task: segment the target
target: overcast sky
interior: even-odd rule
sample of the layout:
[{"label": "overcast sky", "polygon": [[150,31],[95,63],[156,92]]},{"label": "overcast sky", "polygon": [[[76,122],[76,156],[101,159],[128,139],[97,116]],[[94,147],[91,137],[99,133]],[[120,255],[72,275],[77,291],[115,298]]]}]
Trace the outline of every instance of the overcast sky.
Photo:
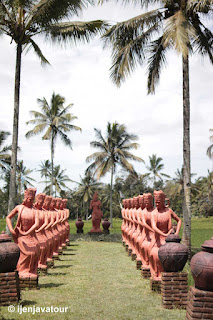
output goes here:
[{"label": "overcast sky", "polygon": [[[70,137],[73,143],[73,151],[66,147],[58,140],[55,153],[55,164],[60,164],[72,180],[79,180],[87,166],[85,158],[96,150],[90,148],[90,141],[94,140],[94,128],[101,129],[104,135],[107,123],[116,121],[121,124],[125,124],[129,132],[139,135],[140,148],[134,153],[141,157],[148,163],[148,157],[154,153],[163,158],[165,166],[164,172],[172,176],[176,170],[182,166],[182,74],[181,57],[172,52],[167,56],[167,67],[163,69],[159,85],[155,95],[147,95],[146,85],[147,81],[146,67],[139,67],[119,89],[112,83],[109,77],[109,69],[111,65],[111,53],[109,49],[103,51],[103,43],[97,38],[88,44],[82,44],[75,47],[67,45],[66,49],[47,44],[41,37],[36,40],[51,65],[43,68],[32,49],[27,55],[23,55],[22,65],[19,134],[19,145],[22,150],[19,154],[19,159],[23,159],[25,166],[31,169],[37,169],[42,160],[50,159],[50,142],[41,140],[41,135],[26,140],[25,133],[33,127],[26,126],[26,121],[30,120],[29,110],[38,110],[37,99],[45,97],[49,102],[53,92],[65,96],[66,104],[73,103],[72,113],[78,117],[74,124],[82,127],[82,133],[76,132],[71,132]],[[207,59],[201,59],[198,55],[190,58],[191,129],[191,164],[193,173],[197,173],[197,177],[207,175],[207,169],[212,169],[212,163],[206,155],[206,150],[210,143],[209,138],[209,129],[213,127],[213,104],[212,100],[213,76],[213,68]],[[0,42],[0,80],[1,110],[0,129],[12,132],[15,58],[15,45],[10,43],[10,38],[1,37]],[[97,8],[89,8],[79,19],[83,20],[106,19],[114,22],[125,20],[142,12],[139,7],[132,8],[130,7],[122,8],[118,5],[108,3]],[[140,173],[146,173],[145,164],[136,164],[135,168]],[[36,170],[32,175],[38,183],[40,177]],[[42,185],[36,183],[38,192],[42,191]]]}]

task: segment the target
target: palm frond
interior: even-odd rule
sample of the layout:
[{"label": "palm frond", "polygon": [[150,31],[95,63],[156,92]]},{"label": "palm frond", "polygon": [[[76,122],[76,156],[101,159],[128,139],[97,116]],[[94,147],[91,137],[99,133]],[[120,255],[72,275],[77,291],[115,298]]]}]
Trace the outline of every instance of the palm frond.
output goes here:
[{"label": "palm frond", "polygon": [[43,132],[43,131],[46,127],[47,126],[46,123],[43,123],[36,125],[33,129],[27,132],[25,136],[27,137],[25,138],[29,138],[42,132]]},{"label": "palm frond", "polygon": [[176,50],[180,53],[182,53],[183,57],[187,57],[190,49],[191,49],[190,41],[190,37],[195,37],[196,33],[196,32],[192,24],[191,24],[189,19],[187,19],[182,10],[179,10],[173,15],[166,19],[165,20],[165,25],[163,37],[163,45],[166,47],[171,45],[172,44]]},{"label": "palm frond", "polygon": [[156,86],[159,82],[161,69],[166,63],[166,56],[165,58],[166,49],[163,43],[163,36],[162,36],[156,40],[151,42],[148,48],[150,55],[148,59],[148,83],[147,81],[148,94],[152,94],[156,92],[155,91]]},{"label": "palm frond", "polygon": [[34,50],[41,62],[41,66],[42,64],[43,66],[47,64],[51,65],[50,64],[49,61],[45,58],[41,50],[37,44],[31,39],[33,38],[30,38],[29,41],[29,43],[32,45],[28,46],[26,53],[28,53],[28,52],[32,47]]},{"label": "palm frond", "polygon": [[[212,64],[213,62],[213,34],[210,30],[200,23],[194,23],[194,27],[196,31],[196,36],[193,41],[192,44],[197,52],[202,55],[208,55],[208,56]],[[200,22],[199,20],[195,22]],[[201,28],[202,25],[202,30]]]},{"label": "palm frond", "polygon": [[54,42],[61,44],[66,44],[67,42],[71,42],[75,44],[78,42],[87,42],[91,39],[98,34],[102,34],[106,31],[108,27],[107,23],[101,20],[95,20],[97,21],[81,22],[65,22],[56,24],[49,26],[46,32],[46,38],[51,39],[53,43]]}]

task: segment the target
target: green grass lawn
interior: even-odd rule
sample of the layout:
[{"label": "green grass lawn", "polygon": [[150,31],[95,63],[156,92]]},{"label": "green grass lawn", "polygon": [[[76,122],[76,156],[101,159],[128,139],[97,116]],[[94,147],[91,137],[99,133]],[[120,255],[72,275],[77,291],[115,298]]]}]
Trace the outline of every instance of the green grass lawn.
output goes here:
[{"label": "green grass lawn", "polygon": [[176,309],[172,310],[163,309],[161,302],[161,295],[150,290],[149,280],[142,279],[139,270],[136,270],[135,263],[127,255],[123,246],[119,243],[93,242],[80,241],[72,244],[61,258],[61,261],[57,261],[54,269],[49,270],[49,275],[39,277],[40,290],[22,291],[22,300],[20,304],[24,307],[68,307],[67,313],[37,313],[33,315],[30,313],[20,315],[17,310],[17,305],[14,313],[8,313],[8,307],[1,307],[2,319],[25,319],[30,320],[34,319],[75,320],[84,320],[88,319],[97,320],[181,320],[185,319],[185,311]]}]

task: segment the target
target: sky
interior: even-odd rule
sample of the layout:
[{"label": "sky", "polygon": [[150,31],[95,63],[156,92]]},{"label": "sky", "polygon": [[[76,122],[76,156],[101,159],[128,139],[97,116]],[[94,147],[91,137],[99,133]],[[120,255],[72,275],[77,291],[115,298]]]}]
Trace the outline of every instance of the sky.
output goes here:
[{"label": "sky", "polygon": [[[137,70],[118,89],[110,79],[111,53],[110,49],[104,49],[101,40],[97,37],[88,44],[68,45],[64,48],[49,44],[41,37],[35,39],[52,66],[42,67],[39,60],[32,50],[22,56],[21,87],[19,133],[19,145],[21,149],[18,158],[23,160],[26,167],[34,170],[31,176],[36,180],[34,184],[39,192],[43,191],[40,174],[36,171],[43,160],[50,159],[50,142],[41,140],[42,134],[26,140],[25,133],[33,128],[25,123],[30,119],[29,110],[38,110],[37,98],[50,100],[53,92],[66,98],[65,106],[73,102],[72,113],[79,118],[72,123],[82,128],[82,133],[72,131],[69,135],[73,144],[72,151],[58,139],[55,152],[55,165],[60,164],[62,169],[66,169],[66,173],[72,180],[79,181],[88,165],[85,161],[86,157],[96,150],[90,147],[90,141],[95,140],[94,128],[100,129],[104,135],[108,121],[126,125],[128,132],[138,135],[140,147],[133,153],[143,159],[147,165],[149,158],[153,153],[162,158],[165,168],[164,172],[173,177],[176,170],[182,166],[182,121],[182,73],[181,56],[172,51],[167,56],[167,65],[163,70],[155,95],[147,95],[147,76],[146,67],[138,66]],[[196,177],[207,175],[207,170],[212,168],[212,162],[206,155],[206,150],[210,144],[209,135],[209,129],[213,127],[212,119],[213,115],[212,91],[213,85],[213,68],[209,61],[194,54],[190,59],[190,88],[191,110],[191,171],[197,174]],[[0,130],[12,131],[14,78],[15,66],[15,45],[10,43],[10,38],[2,36],[0,40],[0,84],[1,106]],[[139,6],[122,8],[119,4],[107,3],[102,6],[91,7],[84,11],[78,20],[87,20],[104,19],[112,22],[123,21],[143,12]],[[134,162],[135,168],[138,173],[148,172],[144,164]],[[107,175],[103,182],[110,181]],[[69,184],[72,189],[77,184]],[[207,21],[208,27],[212,27]],[[10,143],[9,137],[6,142]]]}]

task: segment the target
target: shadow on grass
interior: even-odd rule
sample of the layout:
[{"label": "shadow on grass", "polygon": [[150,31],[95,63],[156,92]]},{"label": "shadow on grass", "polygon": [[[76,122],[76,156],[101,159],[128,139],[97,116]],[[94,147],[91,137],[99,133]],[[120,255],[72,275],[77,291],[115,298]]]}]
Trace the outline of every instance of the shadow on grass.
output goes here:
[{"label": "shadow on grass", "polygon": [[75,249],[69,248],[71,249],[66,249],[65,253],[67,251],[77,251],[77,249]]},{"label": "shadow on grass", "polygon": [[59,272],[55,272],[57,273],[51,273],[51,276],[55,276],[66,275],[68,273]]},{"label": "shadow on grass", "polygon": [[[60,266],[56,266],[53,268],[68,268],[72,266],[74,266],[70,264],[68,265],[60,265],[62,266],[58,265]],[[63,261],[67,261],[69,260],[65,260]]]},{"label": "shadow on grass", "polygon": [[40,284],[39,287],[42,288],[47,288],[58,287],[64,285],[64,283],[56,283],[58,284],[54,283],[48,283],[46,284]]},{"label": "shadow on grass", "polygon": [[17,320],[14,318],[7,318],[0,316],[0,320]]},{"label": "shadow on grass", "polygon": [[37,302],[36,301],[28,300],[21,300],[21,304],[22,306],[33,305],[37,304]]},{"label": "shadow on grass", "polygon": [[79,246],[79,244],[71,244],[67,247],[78,246]]},{"label": "shadow on grass", "polygon": [[63,253],[63,256],[74,255],[76,255],[76,253]]}]

